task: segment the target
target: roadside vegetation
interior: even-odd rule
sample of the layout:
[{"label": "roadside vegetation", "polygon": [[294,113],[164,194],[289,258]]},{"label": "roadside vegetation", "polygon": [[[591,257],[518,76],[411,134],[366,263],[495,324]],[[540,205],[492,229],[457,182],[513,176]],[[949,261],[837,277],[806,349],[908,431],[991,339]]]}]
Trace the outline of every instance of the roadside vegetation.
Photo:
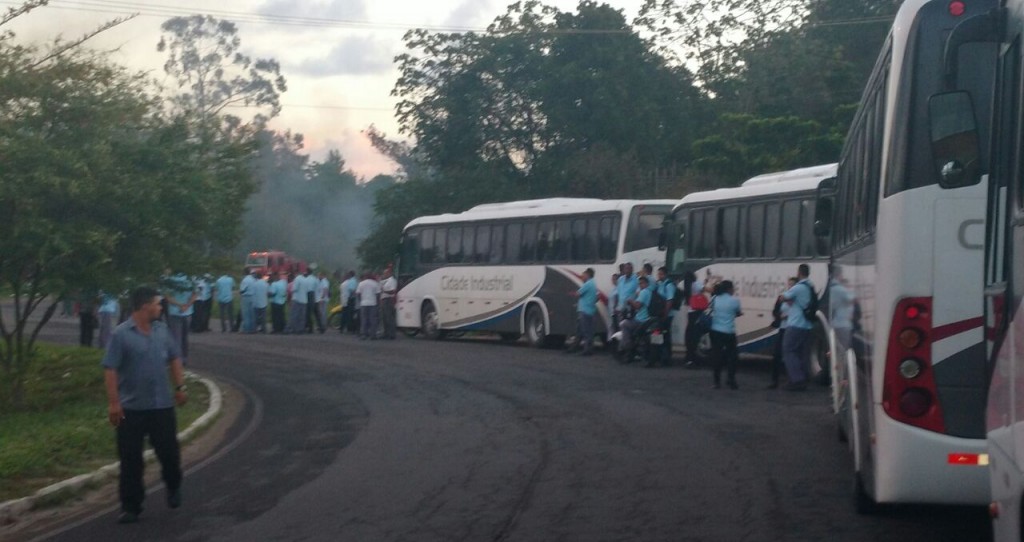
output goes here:
[{"label": "roadside vegetation", "polygon": [[[107,421],[106,400],[100,363],[102,351],[97,349],[59,346],[37,343],[37,362],[30,366],[26,379],[27,401],[23,408],[15,410],[3,405],[0,409],[0,501],[27,496],[48,485],[73,476],[86,473],[117,460],[114,431]],[[177,410],[179,431],[185,428],[205,412],[210,401],[206,387],[198,384],[189,387],[189,403]]]}]

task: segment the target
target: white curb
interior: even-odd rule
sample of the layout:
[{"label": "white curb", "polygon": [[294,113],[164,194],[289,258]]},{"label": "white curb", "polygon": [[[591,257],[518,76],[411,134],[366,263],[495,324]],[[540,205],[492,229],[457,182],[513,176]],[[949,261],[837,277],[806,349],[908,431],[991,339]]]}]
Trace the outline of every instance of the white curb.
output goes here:
[{"label": "white curb", "polygon": [[[33,495],[0,503],[0,526],[11,523],[14,519],[32,510],[38,502],[58,493],[69,492],[77,492],[87,485],[100,483],[109,478],[117,477],[119,470],[119,461],[104,466],[91,473],[83,474],[53,484],[36,491]],[[177,435],[179,442],[184,442],[190,439],[201,429],[210,424],[221,411],[223,400],[221,389],[212,381],[193,373],[186,373],[189,378],[196,379],[201,383],[206,386],[210,394],[210,403],[207,411]],[[154,454],[152,450],[147,450],[144,455],[144,459],[148,462],[153,460]]]}]

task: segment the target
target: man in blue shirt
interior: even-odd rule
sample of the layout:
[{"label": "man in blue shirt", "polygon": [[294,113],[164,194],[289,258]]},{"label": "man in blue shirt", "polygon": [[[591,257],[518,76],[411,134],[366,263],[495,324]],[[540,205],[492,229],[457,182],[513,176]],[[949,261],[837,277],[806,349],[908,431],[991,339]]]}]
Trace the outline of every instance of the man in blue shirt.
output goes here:
[{"label": "man in blue shirt", "polygon": [[806,319],[803,311],[809,307],[815,295],[813,285],[809,279],[809,266],[801,263],[798,267],[798,283],[782,294],[783,300],[792,303],[787,313],[786,330],[783,340],[783,358],[789,378],[789,382],[785,388],[790,391],[798,391],[805,390],[808,384],[809,354],[807,347],[814,324]]},{"label": "man in blue shirt", "polygon": [[188,338],[191,318],[194,313],[194,304],[197,298],[197,293],[193,281],[183,273],[179,272],[167,278],[167,324],[172,335],[178,343],[182,359],[186,364],[188,360]]},{"label": "man in blue shirt", "polygon": [[[108,420],[116,429],[120,476],[119,491],[122,511],[118,523],[137,523],[145,495],[143,478],[144,462],[143,456],[144,440],[148,434],[161,467],[162,477],[167,489],[167,505],[172,508],[180,507],[182,477],[179,445],[176,435],[175,405],[181,406],[188,402],[180,351],[166,325],[159,320],[162,310],[160,296],[156,290],[142,286],[131,293],[132,312],[130,318],[116,328],[102,362],[108,406]],[[172,398],[171,381],[175,386]]]},{"label": "man in blue shirt", "polygon": [[346,279],[341,283],[340,292],[340,303],[342,307],[342,312],[340,326],[340,332],[344,334],[346,330],[356,333],[354,326],[354,319],[357,308],[357,305],[355,296],[358,285],[355,272],[351,269],[347,274]]},{"label": "man in blue shirt", "polygon": [[269,283],[261,277],[256,276],[254,281],[251,286],[253,293],[253,307],[254,317],[253,332],[257,332],[266,333],[266,315],[269,299]]},{"label": "man in blue shirt", "polygon": [[100,291],[100,304],[97,311],[99,322],[99,346],[102,350],[109,344],[111,335],[120,312],[120,307],[116,296]]},{"label": "man in blue shirt", "polygon": [[216,298],[219,308],[219,315],[222,329],[222,333],[227,332],[232,328],[233,314],[233,301],[235,281],[231,276],[224,274],[218,278],[215,284]]},{"label": "man in blue shirt", "polygon": [[743,314],[739,300],[733,296],[734,288],[732,281],[725,280],[717,288],[718,293],[713,297],[710,305],[711,315],[711,328],[709,333],[712,345],[712,350],[714,361],[713,375],[714,379],[713,387],[717,389],[721,387],[720,381],[722,366],[727,365],[727,384],[729,388],[735,390],[739,388],[736,379],[736,370],[738,362],[738,349],[735,323],[735,319]]},{"label": "man in blue shirt", "polygon": [[[672,353],[672,338],[671,331],[673,320],[679,309],[673,308],[673,302],[676,292],[676,286],[667,274],[667,268],[663,266],[658,268],[657,273],[657,281],[655,290],[665,302],[665,315],[654,315],[661,320],[660,328],[662,333],[663,341],[660,351],[660,361],[665,366],[670,366],[672,363],[671,359]],[[653,360],[647,365],[653,367]]]},{"label": "man in blue shirt", "polygon": [[252,287],[256,280],[256,271],[247,271],[241,280],[239,290],[241,302],[241,331],[244,333],[252,333],[254,330],[254,314],[253,297],[254,293]]},{"label": "man in blue shirt", "polygon": [[638,286],[633,298],[627,301],[628,305],[635,311],[632,318],[625,320],[621,323],[622,335],[619,350],[620,354],[625,354],[625,358],[621,360],[625,363],[631,363],[632,350],[636,335],[642,330],[650,319],[649,308],[652,292],[649,286],[649,282],[647,276],[640,276],[637,280]]},{"label": "man in blue shirt", "polygon": [[274,272],[271,276],[271,283],[268,292],[270,299],[272,329],[272,333],[282,333],[285,328],[285,306],[287,302],[287,289],[288,285],[287,280],[284,276]]},{"label": "man in blue shirt", "polygon": [[587,268],[583,273],[584,282],[575,293],[578,299],[577,306],[577,320],[576,343],[569,351],[582,349],[582,356],[592,356],[593,339],[595,331],[595,319],[597,311],[598,291],[594,278],[595,271],[591,268]]},{"label": "man in blue shirt", "polygon": [[212,307],[212,290],[209,275],[196,276],[195,282],[197,293],[197,299],[195,303],[195,313],[192,319],[191,328],[192,331],[198,333],[209,331],[209,324],[210,310]]},{"label": "man in blue shirt", "polygon": [[618,301],[618,305],[616,311],[620,322],[624,319],[626,310],[628,306],[628,302],[634,298],[638,288],[638,277],[634,273],[633,267],[632,263],[625,263],[624,273],[620,275],[616,293]]}]

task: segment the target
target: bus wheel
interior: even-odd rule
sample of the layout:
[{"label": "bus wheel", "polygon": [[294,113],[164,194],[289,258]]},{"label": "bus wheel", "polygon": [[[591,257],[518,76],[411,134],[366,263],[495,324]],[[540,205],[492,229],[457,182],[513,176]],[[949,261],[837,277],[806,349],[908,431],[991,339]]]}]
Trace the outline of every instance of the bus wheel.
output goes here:
[{"label": "bus wheel", "polygon": [[428,301],[423,306],[421,313],[421,324],[420,331],[424,337],[430,340],[437,340],[441,338],[441,333],[438,314],[433,304]]},{"label": "bus wheel", "polygon": [[540,308],[536,305],[531,305],[527,310],[525,323],[527,339],[530,345],[535,348],[541,348],[547,345],[547,334],[546,325]]},{"label": "bus wheel", "polygon": [[403,334],[411,338],[416,336],[421,332],[420,328],[400,328]]},{"label": "bus wheel", "polygon": [[854,499],[855,509],[858,514],[865,515],[871,515],[876,514],[879,510],[879,504],[867,492],[863,482],[863,478],[861,472],[854,472]]}]

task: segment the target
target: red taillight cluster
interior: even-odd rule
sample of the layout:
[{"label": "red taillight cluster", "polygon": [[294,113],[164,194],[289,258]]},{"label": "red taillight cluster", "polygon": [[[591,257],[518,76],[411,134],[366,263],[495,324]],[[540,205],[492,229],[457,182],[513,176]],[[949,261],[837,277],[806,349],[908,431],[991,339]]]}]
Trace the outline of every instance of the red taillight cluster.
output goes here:
[{"label": "red taillight cluster", "polygon": [[959,17],[963,15],[966,10],[966,6],[964,2],[960,0],[954,0],[949,3],[948,8],[950,14],[955,17]]},{"label": "red taillight cluster", "polygon": [[906,298],[897,304],[889,337],[882,400],[884,410],[893,419],[911,425],[940,433],[945,431],[941,408],[938,402],[937,391],[931,365],[931,338],[932,326],[931,311],[932,303],[931,298]]}]

